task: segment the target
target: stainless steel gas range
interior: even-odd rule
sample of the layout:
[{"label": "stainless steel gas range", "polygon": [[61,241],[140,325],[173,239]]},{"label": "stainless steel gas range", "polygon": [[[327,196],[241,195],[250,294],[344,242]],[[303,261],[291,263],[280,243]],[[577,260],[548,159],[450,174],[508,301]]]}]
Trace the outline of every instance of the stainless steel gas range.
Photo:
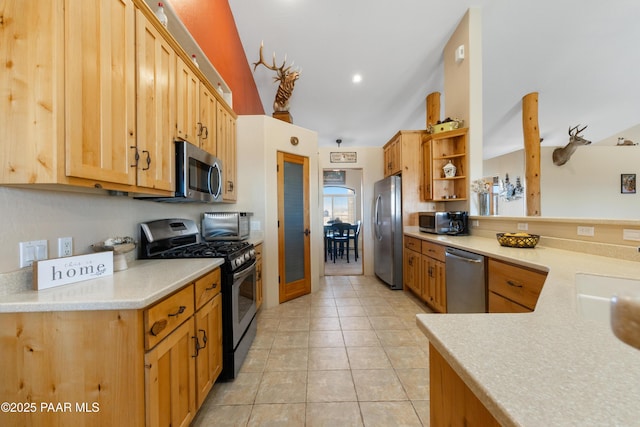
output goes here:
[{"label": "stainless steel gas range", "polygon": [[256,334],[256,261],[254,246],[246,241],[204,241],[194,221],[187,219],[163,219],[140,224],[139,258],[144,259],[207,258],[223,258],[224,262],[221,268],[221,277],[223,344],[223,368],[220,379],[228,380],[236,377]]}]

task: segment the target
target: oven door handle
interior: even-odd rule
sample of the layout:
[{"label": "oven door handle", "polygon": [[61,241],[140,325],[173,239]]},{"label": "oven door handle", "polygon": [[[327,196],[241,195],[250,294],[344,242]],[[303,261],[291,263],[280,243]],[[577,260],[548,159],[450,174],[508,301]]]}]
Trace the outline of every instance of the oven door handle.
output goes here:
[{"label": "oven door handle", "polygon": [[241,278],[250,274],[252,274],[250,270],[254,268],[257,263],[255,259],[250,265],[244,268],[240,271],[236,272],[233,273],[233,280],[234,282],[240,278]]}]

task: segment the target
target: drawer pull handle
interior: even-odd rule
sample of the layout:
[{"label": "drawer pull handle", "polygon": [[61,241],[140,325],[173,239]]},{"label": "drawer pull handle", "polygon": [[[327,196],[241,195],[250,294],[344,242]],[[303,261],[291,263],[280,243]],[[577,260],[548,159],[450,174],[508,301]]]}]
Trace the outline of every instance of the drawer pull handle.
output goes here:
[{"label": "drawer pull handle", "polygon": [[513,287],[521,288],[524,286],[521,284],[517,283],[510,280],[507,280],[507,284]]},{"label": "drawer pull handle", "polygon": [[218,284],[219,283],[215,282],[213,284],[205,289],[207,291],[212,290],[216,288],[217,288]]},{"label": "drawer pull handle", "polygon": [[181,314],[186,310],[186,306],[180,306],[177,312],[176,313],[172,313],[168,314],[169,317],[176,316],[180,315]]},{"label": "drawer pull handle", "polygon": [[166,328],[167,324],[167,320],[163,319],[155,322],[150,329],[150,334],[153,336],[157,336],[160,332]]}]

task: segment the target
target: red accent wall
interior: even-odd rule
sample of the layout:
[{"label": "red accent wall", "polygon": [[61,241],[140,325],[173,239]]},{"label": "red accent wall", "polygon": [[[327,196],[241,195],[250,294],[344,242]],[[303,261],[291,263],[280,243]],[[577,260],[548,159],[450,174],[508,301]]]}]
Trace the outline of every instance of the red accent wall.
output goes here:
[{"label": "red accent wall", "polygon": [[264,109],[259,96],[252,73],[242,46],[231,10],[227,0],[170,0],[171,5],[210,61],[230,88],[233,95],[233,110],[240,115],[264,115]]}]

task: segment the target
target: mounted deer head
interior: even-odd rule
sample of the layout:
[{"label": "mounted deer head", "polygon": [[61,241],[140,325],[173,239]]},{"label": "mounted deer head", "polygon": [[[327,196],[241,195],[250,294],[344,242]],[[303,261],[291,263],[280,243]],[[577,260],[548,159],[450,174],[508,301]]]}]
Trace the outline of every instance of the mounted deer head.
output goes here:
[{"label": "mounted deer head", "polygon": [[570,127],[568,132],[570,137],[568,144],[562,148],[557,148],[552,152],[553,163],[558,166],[564,165],[570,158],[577,148],[579,146],[591,144],[591,141],[582,138],[579,134],[587,128],[586,124],[583,128],[579,129],[580,124],[572,128]]},{"label": "mounted deer head", "polygon": [[273,106],[275,112],[287,112],[289,109],[289,99],[293,92],[295,81],[301,76],[301,70],[291,70],[293,63],[289,66],[285,68],[286,60],[286,54],[282,65],[278,67],[276,64],[276,56],[274,51],[272,65],[266,63],[263,57],[263,43],[261,43],[259,54],[260,58],[259,62],[253,63],[254,67],[254,73],[258,66],[262,64],[267,68],[276,72],[277,74],[274,80],[280,82]]}]

